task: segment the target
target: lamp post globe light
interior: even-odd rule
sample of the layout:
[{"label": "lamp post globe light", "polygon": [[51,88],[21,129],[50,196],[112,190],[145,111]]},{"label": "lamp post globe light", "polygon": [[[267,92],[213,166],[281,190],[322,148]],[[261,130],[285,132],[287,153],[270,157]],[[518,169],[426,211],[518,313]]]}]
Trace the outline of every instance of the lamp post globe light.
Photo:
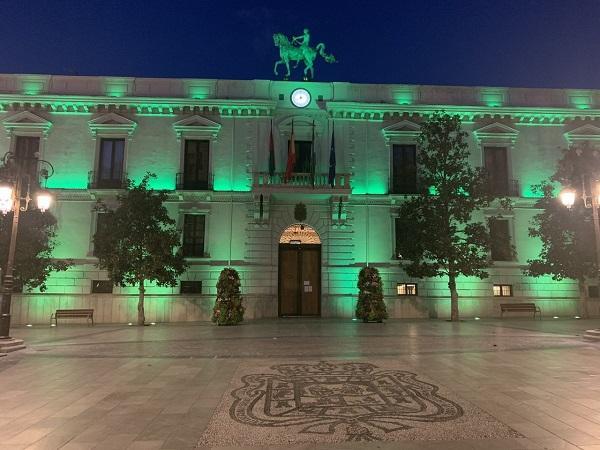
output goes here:
[{"label": "lamp post globe light", "polygon": [[[10,338],[11,305],[14,280],[13,276],[15,255],[20,214],[29,210],[32,205],[31,189],[35,189],[35,205],[42,213],[51,207],[52,196],[45,188],[45,182],[54,172],[53,166],[48,162],[37,158],[37,156],[26,158],[9,152],[4,155],[0,169],[0,213],[5,215],[13,211],[7,260],[2,282],[2,297],[0,305],[0,351],[13,350],[23,347],[21,341]],[[38,170],[39,164],[45,164],[48,168]],[[44,179],[43,188],[39,184],[40,177]],[[27,161],[29,170],[25,170],[25,163]],[[35,167],[35,172],[31,172],[31,167]],[[35,160],[35,165],[30,163]]]},{"label": "lamp post globe light", "polygon": [[[582,182],[582,192],[578,193],[575,189],[568,187],[564,188],[559,194],[559,198],[562,204],[570,210],[578,199],[582,200],[584,207],[592,209],[593,223],[595,246],[596,262],[599,272],[597,276],[600,281],[600,218],[598,214],[600,201],[600,182],[596,181],[590,184],[591,194],[590,196],[586,190],[586,184]],[[600,328],[587,330],[583,336],[587,339],[600,340]]]}]

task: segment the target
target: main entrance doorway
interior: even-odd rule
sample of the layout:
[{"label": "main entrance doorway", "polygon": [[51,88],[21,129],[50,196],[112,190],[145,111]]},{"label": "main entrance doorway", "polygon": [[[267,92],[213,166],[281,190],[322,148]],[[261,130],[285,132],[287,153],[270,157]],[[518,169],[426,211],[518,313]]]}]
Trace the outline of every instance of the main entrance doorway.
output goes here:
[{"label": "main entrance doorway", "polygon": [[279,316],[319,316],[321,311],[320,305],[321,297],[321,244],[319,236],[313,228],[302,224],[294,224],[286,229],[282,234],[279,245]]}]

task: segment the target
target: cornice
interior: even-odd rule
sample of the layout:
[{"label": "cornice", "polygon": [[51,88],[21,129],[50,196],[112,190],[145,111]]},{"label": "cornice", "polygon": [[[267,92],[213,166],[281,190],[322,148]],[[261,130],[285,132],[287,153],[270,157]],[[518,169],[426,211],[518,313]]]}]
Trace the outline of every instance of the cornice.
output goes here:
[{"label": "cornice", "polygon": [[480,119],[505,119],[514,121],[516,125],[561,125],[568,121],[577,120],[600,120],[600,109],[588,109],[545,107],[516,107],[512,106],[498,107],[459,105],[437,105],[421,104],[405,105],[385,103],[340,102],[332,101],[326,103],[326,108],[331,118],[346,120],[364,120],[381,121],[395,118],[400,119],[426,117],[438,111],[459,115],[463,122],[473,122]]},{"label": "cornice", "polygon": [[275,108],[277,102],[263,99],[200,99],[176,98],[124,97],[84,96],[63,95],[32,95],[0,94],[0,112],[17,111],[33,108],[46,110],[51,113],[66,114],[81,114],[115,112],[141,115],[164,116],[217,113],[223,116],[252,118],[270,116]]}]

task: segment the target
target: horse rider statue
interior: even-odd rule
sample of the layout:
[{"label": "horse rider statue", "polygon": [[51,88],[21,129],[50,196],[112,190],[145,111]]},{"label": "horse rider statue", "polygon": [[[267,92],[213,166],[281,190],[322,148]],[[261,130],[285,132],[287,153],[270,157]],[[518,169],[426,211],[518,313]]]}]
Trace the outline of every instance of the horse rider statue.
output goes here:
[{"label": "horse rider statue", "polygon": [[305,28],[302,35],[298,36],[292,36],[291,43],[288,37],[281,33],[277,33],[273,35],[275,47],[279,47],[280,56],[280,60],[275,63],[274,70],[275,75],[278,75],[277,67],[281,64],[286,65],[287,72],[283,79],[289,79],[290,73],[289,63],[292,61],[296,63],[294,67],[295,69],[301,61],[305,66],[303,76],[304,81],[308,80],[310,75],[310,79],[314,78],[314,62],[318,54],[328,63],[333,63],[337,61],[334,56],[325,52],[325,45],[321,42],[315,47],[310,47],[310,30]]}]

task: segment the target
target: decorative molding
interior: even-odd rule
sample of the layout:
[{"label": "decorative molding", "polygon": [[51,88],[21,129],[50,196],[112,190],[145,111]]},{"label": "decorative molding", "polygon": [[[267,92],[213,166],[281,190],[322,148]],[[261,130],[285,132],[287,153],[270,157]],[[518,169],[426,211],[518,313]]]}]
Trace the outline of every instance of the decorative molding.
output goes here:
[{"label": "decorative molding", "polygon": [[513,147],[519,134],[519,131],[507,125],[498,122],[494,122],[477,129],[473,131],[473,135],[478,144],[499,144]]},{"label": "decorative molding", "polygon": [[600,120],[600,109],[581,109],[565,107],[539,107],[497,106],[434,104],[416,104],[368,103],[345,101],[327,101],[326,110],[332,118],[343,120],[378,121],[397,119],[401,120],[412,118],[426,119],[433,114],[442,110],[448,114],[459,116],[463,123],[473,123],[479,120],[511,120],[515,125],[538,126],[560,126],[566,122],[577,120]]},{"label": "decorative molding", "polygon": [[10,137],[15,134],[30,135],[37,135],[46,138],[52,126],[52,122],[49,121],[29,111],[23,111],[2,120],[2,123],[9,138]]},{"label": "decorative molding", "polygon": [[79,95],[42,95],[0,94],[0,111],[18,111],[23,109],[34,108],[58,114],[74,114],[107,113],[112,112],[153,116],[168,116],[198,114],[218,114],[223,117],[235,117],[254,118],[271,116],[276,106],[277,101],[262,99],[215,99],[181,98],[129,97],[118,97]]},{"label": "decorative molding", "polygon": [[406,120],[402,120],[382,129],[382,133],[387,144],[400,141],[404,142],[408,140],[411,141],[415,141],[420,133],[420,125],[412,121]]},{"label": "decorative molding", "polygon": [[586,124],[566,132],[563,135],[568,143],[571,144],[582,141],[600,141],[600,127],[590,124]]},{"label": "decorative molding", "polygon": [[114,113],[107,113],[89,121],[88,120],[88,125],[94,139],[97,139],[98,134],[105,135],[117,135],[121,136],[126,135],[131,138],[137,126],[137,123],[118,114]]},{"label": "decorative molding", "polygon": [[176,133],[177,141],[180,142],[184,138],[192,137],[201,139],[212,140],[216,140],[221,128],[221,124],[217,123],[199,115],[194,115],[174,123],[172,125]]}]

